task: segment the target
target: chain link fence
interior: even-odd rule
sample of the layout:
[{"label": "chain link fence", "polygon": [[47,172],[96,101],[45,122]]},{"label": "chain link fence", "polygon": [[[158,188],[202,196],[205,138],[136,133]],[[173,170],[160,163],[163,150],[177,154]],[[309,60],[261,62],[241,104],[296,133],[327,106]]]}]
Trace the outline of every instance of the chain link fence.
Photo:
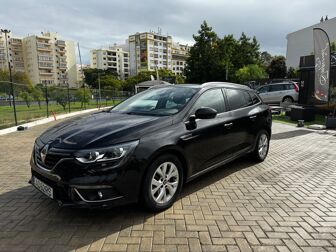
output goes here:
[{"label": "chain link fence", "polygon": [[[101,90],[86,88],[72,88],[55,86],[37,85],[32,87],[22,84],[4,82],[0,84],[0,129],[25,123],[38,119],[81,110],[105,107],[110,107],[133,95],[131,92],[108,89],[101,89]],[[12,86],[14,93],[14,98],[12,94]]]}]

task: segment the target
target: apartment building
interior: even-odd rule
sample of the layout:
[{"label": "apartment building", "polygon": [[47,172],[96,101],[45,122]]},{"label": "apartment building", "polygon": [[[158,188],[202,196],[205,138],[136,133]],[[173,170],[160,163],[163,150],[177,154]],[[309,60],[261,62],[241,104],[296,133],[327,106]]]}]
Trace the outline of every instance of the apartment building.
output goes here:
[{"label": "apartment building", "polygon": [[83,83],[83,80],[85,76],[84,75],[84,70],[87,69],[91,68],[91,65],[87,64],[77,64],[77,82],[80,87]]},{"label": "apartment building", "polygon": [[129,45],[130,71],[131,76],[137,75],[140,71],[152,71],[156,69],[167,69],[172,70],[172,37],[167,35],[162,35],[161,33],[149,32],[142,33],[138,33],[129,36],[128,41]]},{"label": "apartment building", "polygon": [[179,43],[173,43],[172,48],[172,70],[175,75],[184,75],[184,69],[186,65],[186,61],[188,57],[189,49],[190,49],[188,45],[184,45]]},{"label": "apartment building", "polygon": [[130,67],[128,47],[125,45],[115,45],[105,49],[95,49],[91,50],[90,55],[90,64],[91,68],[103,69],[104,70],[109,69],[117,73],[120,79],[124,80],[128,78],[130,71]]},{"label": "apartment building", "polygon": [[[12,37],[11,33],[7,34],[9,58],[12,70],[15,72],[25,72],[34,85],[38,83],[52,85],[64,85],[77,86],[77,74],[75,50],[74,42],[62,40],[58,38],[58,34],[47,32],[40,35],[32,35],[22,38]],[[4,33],[0,33],[0,69],[8,69],[7,51]]]},{"label": "apartment building", "polygon": [[6,42],[6,37],[5,39],[6,34],[0,31],[0,69],[7,70],[8,70],[7,48],[8,45],[8,52],[9,60],[11,65],[12,71],[17,72],[25,72],[23,55],[22,39],[18,38],[14,38],[11,33],[7,33],[7,45]]},{"label": "apartment building", "polygon": [[58,85],[65,86],[69,83],[70,86],[77,86],[77,75],[75,51],[75,47],[74,42],[70,41],[60,40],[56,33],[47,32],[40,35],[32,35],[22,39],[24,55],[25,71],[33,83],[40,83],[50,85]]}]

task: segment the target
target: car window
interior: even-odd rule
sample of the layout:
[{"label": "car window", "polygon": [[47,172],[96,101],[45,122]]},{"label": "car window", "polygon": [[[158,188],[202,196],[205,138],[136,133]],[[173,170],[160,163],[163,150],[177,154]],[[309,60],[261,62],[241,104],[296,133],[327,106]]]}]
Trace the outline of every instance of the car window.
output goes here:
[{"label": "car window", "polygon": [[221,89],[212,89],[203,93],[198,99],[195,103],[193,107],[191,115],[192,114],[194,114],[196,110],[202,107],[207,107],[215,109],[218,112],[216,113],[221,113],[225,111],[225,107],[223,94]]},{"label": "car window", "polygon": [[286,84],[286,90],[291,90],[295,89],[295,88],[294,84]]},{"label": "car window", "polygon": [[269,86],[264,86],[258,89],[259,94],[260,93],[267,93],[269,90]]},{"label": "car window", "polygon": [[182,87],[174,86],[169,86],[169,87],[149,89],[138,94],[130,98],[119,104],[111,109],[111,112],[130,113],[134,114],[159,115],[171,115],[177,113],[183,109],[193,96],[193,95],[197,93],[199,89],[195,88]]},{"label": "car window", "polygon": [[246,107],[253,104],[250,95],[245,91],[234,89],[226,89],[226,91],[228,102],[231,111],[232,110],[233,110],[241,108]]},{"label": "car window", "polygon": [[250,93],[252,100],[253,104],[257,104],[261,101],[260,100],[256,94],[252,92],[250,92]]},{"label": "car window", "polygon": [[278,84],[280,85],[271,85],[270,88],[270,92],[273,92],[280,91],[284,90],[283,84]]},{"label": "car window", "polygon": [[251,97],[249,93],[244,91],[243,93],[244,93],[245,98],[247,102],[247,106],[249,106],[253,105],[253,102]]}]

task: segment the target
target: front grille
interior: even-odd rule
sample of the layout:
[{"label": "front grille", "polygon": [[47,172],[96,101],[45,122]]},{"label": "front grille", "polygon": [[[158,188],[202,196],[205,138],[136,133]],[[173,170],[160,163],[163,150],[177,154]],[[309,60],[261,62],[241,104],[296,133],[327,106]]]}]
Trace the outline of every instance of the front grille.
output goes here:
[{"label": "front grille", "polygon": [[40,166],[46,169],[51,170],[61,159],[70,157],[69,153],[64,153],[54,152],[52,151],[48,152],[43,163],[41,156],[41,152],[39,148],[35,148],[35,162]]}]

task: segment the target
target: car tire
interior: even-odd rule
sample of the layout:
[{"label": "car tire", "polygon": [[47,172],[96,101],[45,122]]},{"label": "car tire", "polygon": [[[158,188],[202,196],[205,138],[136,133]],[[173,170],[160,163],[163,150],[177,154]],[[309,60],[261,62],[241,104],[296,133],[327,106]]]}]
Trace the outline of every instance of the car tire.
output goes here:
[{"label": "car tire", "polygon": [[263,162],[267,156],[269,150],[270,140],[269,133],[265,130],[261,130],[258,134],[256,142],[255,148],[251,154],[252,159],[256,162]]},{"label": "car tire", "polygon": [[293,103],[294,101],[294,99],[292,97],[288,96],[287,96],[283,98],[282,102],[284,102]]},{"label": "car tire", "polygon": [[183,182],[183,174],[182,165],[180,161],[175,155],[166,154],[159,157],[152,162],[147,171],[145,175],[143,189],[143,195],[144,203],[147,209],[154,212],[162,211],[171,207],[172,206],[181,190]]}]

